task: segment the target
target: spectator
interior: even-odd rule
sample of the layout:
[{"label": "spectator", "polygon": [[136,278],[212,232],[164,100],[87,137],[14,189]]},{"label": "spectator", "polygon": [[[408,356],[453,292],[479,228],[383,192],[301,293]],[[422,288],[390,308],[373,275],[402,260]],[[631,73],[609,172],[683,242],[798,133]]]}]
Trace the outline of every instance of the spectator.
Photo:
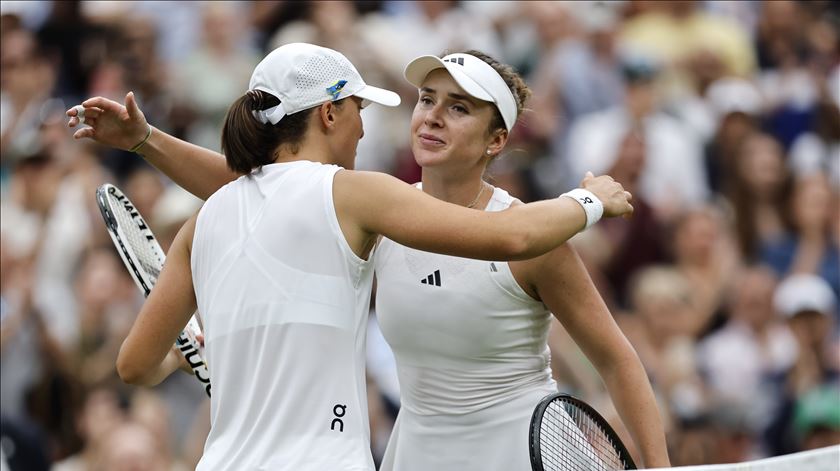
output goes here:
[{"label": "spectator", "polygon": [[627,87],[624,105],[584,116],[573,124],[569,132],[568,148],[565,157],[568,161],[572,179],[580,178],[586,171],[601,172],[609,167],[608,163],[622,137],[631,129],[641,129],[646,145],[646,164],[641,176],[638,193],[653,207],[658,217],[667,222],[684,209],[705,202],[710,193],[703,177],[700,143],[695,135],[684,127],[682,123],[660,111],[659,98],[654,80],[658,72],[657,67],[646,59],[637,57],[626,57],[622,66]]},{"label": "spectator", "polygon": [[731,183],[727,179],[733,178],[740,146],[750,136],[759,131],[760,123],[758,119],[762,111],[762,98],[756,87],[747,80],[735,78],[725,78],[714,82],[707,90],[705,108],[699,111],[700,114],[709,113],[706,117],[698,117],[701,121],[707,118],[712,124],[713,131],[705,147],[705,163],[709,187],[716,192],[720,192],[730,187]]},{"label": "spectator", "polygon": [[621,32],[621,41],[629,46],[651,55],[667,66],[666,77],[670,96],[688,93],[694,87],[684,70],[692,61],[705,60],[707,66],[718,63],[724,75],[741,76],[749,75],[755,69],[755,52],[751,50],[748,35],[732,19],[709,13],[700,8],[700,2],[682,0],[669,2],[639,2],[641,11],[626,21]]},{"label": "spectator", "polygon": [[691,336],[696,311],[690,299],[691,287],[687,281],[677,270],[669,266],[651,266],[640,271],[631,282],[632,316],[626,316],[619,322],[636,349],[656,389],[663,394],[670,408],[678,417],[685,418],[695,417],[705,408],[704,385],[697,373],[694,356],[695,344]]},{"label": "spectator", "polygon": [[180,471],[184,469],[171,462],[167,454],[151,431],[139,423],[129,421],[116,427],[103,441],[100,458],[92,469],[96,471],[154,471],[167,469],[175,471]]},{"label": "spectator", "polygon": [[837,211],[838,194],[832,191],[825,174],[817,173],[809,176],[797,179],[787,204],[790,215],[791,230],[765,241],[760,248],[762,260],[773,268],[781,277],[790,273],[812,273],[823,277],[834,289],[836,293],[840,291],[840,248],[831,235],[832,213]]},{"label": "spectator", "polygon": [[673,253],[677,270],[688,280],[692,288],[690,297],[696,313],[690,324],[691,337],[698,338],[714,327],[715,317],[719,313],[727,286],[731,285],[739,268],[739,261],[736,248],[721,214],[712,206],[689,211],[678,219],[673,236]]},{"label": "spectator", "polygon": [[240,34],[243,19],[236,14],[236,6],[222,2],[213,2],[202,10],[202,41],[194,52],[187,54],[183,61],[176,62],[173,71],[173,87],[176,100],[182,104],[183,109],[177,111],[185,116],[185,122],[176,124],[185,126],[184,135],[191,142],[217,151],[221,149],[219,138],[224,117],[230,104],[247,88],[250,73],[260,58],[253,49],[240,47]]},{"label": "spectator", "polygon": [[[789,165],[794,174],[804,176],[816,174],[825,174],[829,176],[831,185],[835,191],[840,191],[840,109],[837,104],[827,101],[823,101],[816,107],[813,130],[802,134],[793,142],[790,153]],[[840,84],[840,80],[835,80],[834,85]]]},{"label": "spectator", "polygon": [[646,165],[647,148],[644,133],[632,129],[624,137],[615,151],[615,160],[606,172],[623,185],[625,189],[633,194],[634,216],[630,221],[624,220],[605,221],[574,239],[574,244],[579,250],[591,274],[608,305],[625,308],[629,305],[627,287],[630,277],[639,270],[651,264],[665,262],[667,256],[663,234],[665,228],[646,199],[639,190],[640,181]]},{"label": "spectator", "polygon": [[121,401],[120,395],[106,383],[90,388],[83,402],[82,406],[75,417],[77,432],[82,441],[82,445],[79,451],[73,455],[57,461],[53,467],[53,471],[84,471],[94,469],[99,462],[107,437],[113,433],[126,419],[125,406]]},{"label": "spectator", "polygon": [[719,400],[737,402],[747,409],[752,432],[757,433],[768,425],[771,416],[783,398],[783,388],[778,382],[779,376],[793,366],[797,360],[798,348],[796,339],[790,329],[776,314],[773,304],[773,294],[777,284],[776,277],[768,267],[752,266],[741,271],[736,278],[728,305],[729,320],[721,329],[705,338],[698,346],[697,361],[711,391]]},{"label": "spectator", "polygon": [[[832,415],[832,408],[825,409],[825,401],[833,395],[836,404],[839,367],[837,363],[837,352],[840,345],[840,334],[837,330],[837,298],[829,285],[817,275],[800,274],[787,277],[778,287],[773,298],[776,311],[785,318],[796,340],[798,352],[796,362],[787,369],[782,377],[785,386],[783,399],[774,413],[773,420],[765,435],[765,439],[772,454],[789,453],[813,446],[837,435],[838,426]],[[826,414],[819,418],[814,417],[814,412]]]},{"label": "spectator", "polygon": [[9,161],[17,159],[38,147],[38,132],[42,118],[42,107],[50,96],[56,80],[55,71],[41,51],[33,34],[25,29],[17,29],[10,31],[3,31],[0,46],[0,109],[0,163],[7,167]]},{"label": "spectator", "polygon": [[794,420],[795,431],[800,450],[808,450],[830,446],[836,446],[840,441],[840,395],[840,390],[835,386],[823,386],[810,391],[799,399],[796,404]]},{"label": "spectator", "polygon": [[733,163],[732,174],[727,179],[726,195],[734,210],[736,233],[741,256],[749,262],[757,261],[762,245],[782,235],[788,223],[784,211],[784,206],[790,192],[791,180],[785,164],[783,151],[778,141],[766,134],[752,134],[741,142],[736,159]]}]

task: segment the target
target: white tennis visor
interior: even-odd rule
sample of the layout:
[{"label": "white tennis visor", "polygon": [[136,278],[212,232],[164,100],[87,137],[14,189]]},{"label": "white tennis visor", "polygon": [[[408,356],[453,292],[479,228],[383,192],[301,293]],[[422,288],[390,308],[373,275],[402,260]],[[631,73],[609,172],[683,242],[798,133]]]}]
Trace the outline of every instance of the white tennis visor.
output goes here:
[{"label": "white tennis visor", "polygon": [[420,88],[427,75],[435,69],[445,68],[462,89],[471,96],[480,100],[494,103],[499,111],[509,133],[517,120],[517,108],[514,96],[502,77],[496,72],[494,68],[481,59],[472,55],[460,53],[454,53],[441,58],[431,55],[420,56],[410,62],[406,67],[404,74],[405,78],[415,87]]}]

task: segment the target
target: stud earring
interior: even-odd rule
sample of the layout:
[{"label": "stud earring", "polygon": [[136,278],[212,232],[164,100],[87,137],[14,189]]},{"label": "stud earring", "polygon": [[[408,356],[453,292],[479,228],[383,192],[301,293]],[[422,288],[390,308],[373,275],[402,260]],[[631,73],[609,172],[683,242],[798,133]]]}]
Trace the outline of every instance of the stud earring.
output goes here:
[{"label": "stud earring", "polygon": [[491,150],[488,149],[486,152],[487,155],[490,155],[491,154]]}]

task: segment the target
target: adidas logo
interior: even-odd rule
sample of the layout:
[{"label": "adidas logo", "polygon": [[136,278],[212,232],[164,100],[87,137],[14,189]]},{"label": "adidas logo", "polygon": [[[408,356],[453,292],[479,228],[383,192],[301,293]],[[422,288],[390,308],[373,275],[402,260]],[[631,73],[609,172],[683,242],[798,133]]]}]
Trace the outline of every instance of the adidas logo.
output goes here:
[{"label": "adidas logo", "polygon": [[457,57],[459,58],[454,58],[444,59],[443,62],[448,62],[455,63],[459,65],[464,65],[464,58],[462,57]]},{"label": "adidas logo", "polygon": [[425,278],[420,280],[421,284],[426,284],[436,286],[441,286],[441,279],[440,270],[436,270]]}]

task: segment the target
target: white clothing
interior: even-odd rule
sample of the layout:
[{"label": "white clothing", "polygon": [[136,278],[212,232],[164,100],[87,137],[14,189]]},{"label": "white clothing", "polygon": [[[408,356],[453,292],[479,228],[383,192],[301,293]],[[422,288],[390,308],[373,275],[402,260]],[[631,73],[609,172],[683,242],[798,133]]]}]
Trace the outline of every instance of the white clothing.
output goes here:
[{"label": "white clothing", "polygon": [[786,371],[794,365],[799,353],[797,342],[789,328],[781,323],[769,326],[763,342],[751,328],[740,322],[732,321],[720,330],[712,334],[702,341],[698,347],[697,358],[698,367],[707,379],[706,383],[713,394],[718,400],[730,403],[741,409],[756,430],[765,428],[776,412],[776,408],[783,394],[777,379],[781,373]]},{"label": "white clothing", "polygon": [[332,193],[333,177],[340,167],[305,161],[265,165],[262,170],[225,185],[207,200],[197,219],[192,254],[192,273],[198,307],[203,320],[207,360],[212,381],[211,428],[198,470],[259,470],[320,471],[331,470],[374,471],[371,455],[364,367],[366,330],[373,271],[371,263],[356,256],[342,235],[335,212]]},{"label": "white clothing", "polygon": [[698,360],[700,368],[704,371],[709,385],[713,391],[725,397],[739,399],[746,402],[762,394],[762,382],[768,374],[775,375],[792,367],[798,355],[798,347],[791,331],[783,324],[773,325],[768,329],[766,342],[761,342],[753,331],[747,326],[739,322],[733,322],[708,337],[700,343],[698,350]]},{"label": "white clothing", "polygon": [[823,173],[827,175],[831,184],[836,189],[840,189],[840,141],[827,142],[814,133],[806,132],[799,136],[793,143],[789,152],[790,157],[787,162],[790,169],[799,177],[804,177],[819,173]]},{"label": "white clothing", "polygon": [[[645,156],[646,160],[640,182],[640,195],[655,208],[669,208],[675,205],[679,208],[694,207],[706,201],[710,194],[703,166],[702,146],[697,136],[675,119],[662,113],[656,113],[644,118],[643,123],[646,151]],[[607,172],[615,162],[622,138],[631,130],[630,117],[623,107],[615,107],[583,116],[574,123],[570,129],[566,155],[573,181],[580,181],[588,170],[597,175]]]},{"label": "white clothing", "polygon": [[[515,281],[507,262],[490,262],[422,252],[383,238],[378,247],[375,262],[377,277],[377,316],[383,335],[394,351],[400,383],[401,407],[381,468],[386,471],[455,470],[507,471],[530,470],[527,431],[533,409],[541,398],[557,389],[550,372],[547,335],[551,315],[543,304],[530,297]],[[515,200],[506,191],[496,188],[486,210],[499,211],[507,208]]]}]

